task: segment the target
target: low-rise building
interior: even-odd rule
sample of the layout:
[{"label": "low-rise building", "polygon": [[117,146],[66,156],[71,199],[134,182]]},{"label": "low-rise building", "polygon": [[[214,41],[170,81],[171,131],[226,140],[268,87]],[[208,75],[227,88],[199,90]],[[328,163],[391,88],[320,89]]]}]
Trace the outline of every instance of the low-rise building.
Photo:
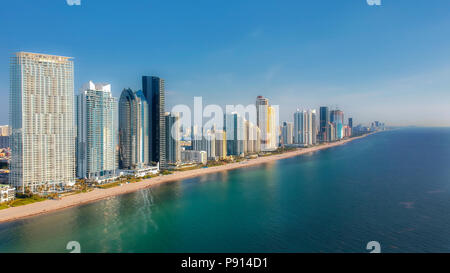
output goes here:
[{"label": "low-rise building", "polygon": [[0,203],[2,203],[10,201],[15,199],[15,192],[16,194],[15,188],[12,187],[8,185],[0,185]]},{"label": "low-rise building", "polygon": [[186,151],[181,151],[181,158],[182,162],[187,162],[185,163],[193,162],[202,164],[206,164],[207,162],[207,152],[205,151],[200,151],[188,150],[184,150]]},{"label": "low-rise building", "polygon": [[122,176],[126,176],[143,177],[147,175],[155,175],[159,173],[160,172],[159,163],[155,166],[148,166],[136,169],[129,169],[119,170],[119,175]]}]

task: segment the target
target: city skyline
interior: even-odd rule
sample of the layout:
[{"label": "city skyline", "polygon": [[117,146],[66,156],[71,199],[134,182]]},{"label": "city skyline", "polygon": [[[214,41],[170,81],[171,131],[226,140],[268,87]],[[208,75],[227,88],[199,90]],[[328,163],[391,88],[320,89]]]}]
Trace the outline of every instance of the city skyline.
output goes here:
[{"label": "city skyline", "polygon": [[[287,2],[283,7],[267,1],[258,5],[258,14],[250,13],[255,7],[246,3],[232,1],[226,4],[198,3],[193,5],[181,2],[173,3],[132,3],[120,8],[114,2],[107,5],[92,1],[83,1],[82,6],[69,6],[63,1],[51,3],[40,2],[9,1],[0,12],[0,23],[16,22],[0,30],[0,57],[5,63],[0,69],[0,98],[6,100],[9,87],[7,61],[13,52],[23,51],[75,57],[75,91],[89,80],[111,83],[113,96],[118,98],[123,88],[140,89],[140,79],[135,75],[159,75],[169,83],[166,87],[166,110],[179,103],[193,103],[193,96],[202,96],[206,103],[250,104],[257,95],[264,94],[275,105],[280,105],[280,120],[292,121],[291,114],[296,108],[315,109],[323,105],[338,106],[355,118],[354,122],[367,124],[374,119],[382,120],[391,125],[450,126],[450,113],[446,103],[450,98],[448,73],[450,57],[446,49],[450,43],[448,37],[450,22],[445,16],[447,2],[439,6],[429,3],[417,3],[410,5],[405,1],[389,1],[378,7],[368,6],[363,0],[356,3],[334,3],[330,1]],[[17,22],[6,10],[13,10],[24,5],[38,12],[28,14],[35,24],[31,27],[25,22]],[[54,25],[36,14],[51,14],[59,20],[95,15],[102,17],[96,22],[83,22],[79,20],[68,20],[66,24]],[[143,11],[155,7],[162,11],[148,22],[144,20]],[[94,38],[100,33],[104,33],[104,43],[86,43],[78,37]],[[0,111],[0,124],[7,124],[8,108],[4,107]],[[156,35],[143,35],[143,30],[149,27]],[[320,23],[323,18],[329,18],[333,24]],[[198,11],[194,8],[203,4],[204,10]],[[123,20],[111,20],[123,14]],[[316,19],[312,18],[307,14],[316,14]],[[10,35],[19,31],[24,35]],[[279,12],[269,13],[276,7]],[[161,43],[154,43],[157,36]],[[100,9],[109,11],[100,14]],[[158,20],[168,16],[168,20]],[[55,36],[55,32],[63,34]]]}]

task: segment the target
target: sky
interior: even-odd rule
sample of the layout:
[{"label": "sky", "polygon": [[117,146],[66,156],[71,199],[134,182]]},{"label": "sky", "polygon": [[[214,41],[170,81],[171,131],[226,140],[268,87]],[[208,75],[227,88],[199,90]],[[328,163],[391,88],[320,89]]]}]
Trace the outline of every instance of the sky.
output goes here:
[{"label": "sky", "polygon": [[193,105],[193,96],[202,96],[204,104],[251,104],[259,94],[268,97],[271,104],[280,106],[280,120],[292,121],[295,109],[317,109],[323,105],[340,108],[358,124],[378,120],[393,126],[450,126],[450,0],[381,0],[381,6],[369,6],[365,0],[186,0],[137,0],[129,1],[81,0],[81,5],[68,5],[65,0],[3,0],[0,9],[0,101],[4,102],[0,110],[0,124],[8,124],[9,59],[15,51],[23,51],[74,57],[75,94],[86,81],[111,83],[114,96],[118,97],[124,88],[141,89],[141,75],[156,75],[166,79],[166,111],[178,104]]}]

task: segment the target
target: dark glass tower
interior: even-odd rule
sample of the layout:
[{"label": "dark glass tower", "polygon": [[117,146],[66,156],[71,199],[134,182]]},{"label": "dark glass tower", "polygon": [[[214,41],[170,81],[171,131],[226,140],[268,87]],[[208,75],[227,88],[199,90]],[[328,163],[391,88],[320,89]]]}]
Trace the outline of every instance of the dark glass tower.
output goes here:
[{"label": "dark glass tower", "polygon": [[351,128],[353,128],[353,120],[354,119],[350,118],[348,120],[348,126]]},{"label": "dark glass tower", "polygon": [[130,89],[124,89],[120,97],[119,104],[119,167],[122,169],[135,169],[138,162],[138,100],[134,92]]},{"label": "dark glass tower", "polygon": [[319,131],[320,141],[323,142],[330,141],[330,138],[327,133],[328,132],[327,127],[330,121],[330,117],[329,108],[327,107],[320,107],[320,126]]},{"label": "dark glass tower", "polygon": [[154,76],[142,76],[142,88],[144,95],[147,99],[149,116],[148,120],[149,124],[148,128],[149,132],[149,160],[153,162],[159,162],[162,169],[166,168],[166,147],[165,124],[165,101],[164,80]]}]

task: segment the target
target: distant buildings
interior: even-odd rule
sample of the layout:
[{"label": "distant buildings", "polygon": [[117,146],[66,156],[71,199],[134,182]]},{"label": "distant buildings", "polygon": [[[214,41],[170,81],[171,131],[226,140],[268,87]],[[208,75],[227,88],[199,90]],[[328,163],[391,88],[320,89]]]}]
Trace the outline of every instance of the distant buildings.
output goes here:
[{"label": "distant buildings", "polygon": [[9,148],[10,146],[10,137],[8,136],[0,136],[0,149],[5,148]]},{"label": "distant buildings", "polygon": [[181,151],[181,159],[183,162],[190,163],[206,164],[207,162],[207,152],[205,151],[183,150],[185,151]]},{"label": "distant buildings", "polygon": [[319,133],[319,141],[321,142],[325,142],[330,141],[330,136],[328,133],[329,131],[328,126],[329,128],[330,118],[329,108],[325,106],[322,107],[321,106],[319,112],[320,110],[319,116],[320,114]]},{"label": "distant buildings", "polygon": [[215,133],[215,150],[216,158],[220,160],[228,158],[227,157],[227,143],[226,132],[223,130],[216,130]]},{"label": "distant buildings", "polygon": [[178,164],[181,160],[181,144],[180,146],[181,133],[179,121],[180,116],[179,113],[168,113],[168,111],[165,115],[165,124],[166,148],[165,155],[166,153],[166,160],[168,164]]},{"label": "distant buildings", "polygon": [[333,124],[335,128],[335,139],[338,140],[344,138],[344,115],[343,111],[339,110],[334,110],[330,111],[330,122],[333,123]]},{"label": "distant buildings", "polygon": [[70,57],[66,57],[32,53],[20,52],[11,57],[10,72],[10,119],[11,133],[10,142],[12,154],[10,168],[9,183],[19,191],[23,192],[29,190],[33,192],[58,190],[75,183],[75,141],[74,118],[74,81],[73,62]]},{"label": "distant buildings", "polygon": [[283,146],[284,145],[292,145],[293,143],[293,137],[294,127],[292,122],[283,122],[282,131],[282,137],[281,137]]},{"label": "distant buildings", "polygon": [[15,194],[16,192],[14,188],[8,185],[4,185],[0,184],[0,203],[8,202],[11,201],[15,199]]},{"label": "distant buildings", "polygon": [[260,130],[256,124],[254,124],[250,121],[245,120],[245,124],[244,145],[244,153],[247,154],[253,154],[261,152],[261,135]]},{"label": "distant buildings", "polygon": [[10,147],[9,140],[9,126],[7,125],[3,126],[0,126],[0,149],[4,148],[8,148]]},{"label": "distant buildings", "polygon": [[117,131],[117,120],[118,116],[117,109],[117,99],[111,96],[111,84],[95,84],[91,81],[84,85],[80,93],[77,97],[76,105],[77,115],[77,177],[99,181],[115,177],[118,166],[117,161],[118,156],[116,147],[118,142]]},{"label": "distant buildings", "polygon": [[304,145],[315,145],[317,141],[317,119],[316,110],[307,110],[309,111],[304,110],[302,111],[298,110],[294,114],[294,143]]},{"label": "distant buildings", "polygon": [[[239,157],[243,157],[245,154],[244,146],[245,136],[245,119],[237,113],[230,113],[225,115],[225,127],[227,143],[227,155]],[[264,142],[264,140],[261,141]]]},{"label": "distant buildings", "polygon": [[269,105],[269,100],[262,96],[258,96],[256,100],[257,122],[257,126],[259,127],[261,136],[261,151],[268,151],[275,150],[278,146],[278,133],[277,116],[276,109],[272,106]]},{"label": "distant buildings", "polygon": [[[163,79],[153,76],[142,76],[142,91],[123,90],[118,102],[111,94],[111,86],[107,84],[96,84],[91,81],[85,84],[75,101],[73,94],[73,61],[68,57],[19,52],[11,59],[10,126],[0,126],[0,148],[11,147],[11,158],[9,183],[19,191],[46,192],[60,191],[75,183],[75,177],[99,181],[106,181],[121,174],[139,176],[158,173],[159,169],[175,169],[184,163],[206,164],[208,160],[218,160],[249,155],[256,157],[258,153],[277,150],[280,140],[283,145],[311,146],[319,142],[330,142],[368,131],[384,129],[384,124],[377,121],[373,122],[370,128],[358,126],[354,128],[352,117],[345,126],[343,111],[320,107],[319,117],[314,109],[294,112],[294,122],[284,122],[280,130],[278,123],[278,107],[269,105],[269,100],[261,95],[256,98],[256,121],[246,120],[246,116],[235,112],[225,114],[223,127],[204,130],[198,127],[186,128],[193,136],[189,143],[188,134],[183,141],[192,150],[181,150],[180,113],[165,113],[165,84]],[[5,149],[5,160],[9,161],[9,149]]]},{"label": "distant buildings", "polygon": [[7,125],[3,125],[5,126],[0,126],[0,136],[9,136],[9,126]]}]

